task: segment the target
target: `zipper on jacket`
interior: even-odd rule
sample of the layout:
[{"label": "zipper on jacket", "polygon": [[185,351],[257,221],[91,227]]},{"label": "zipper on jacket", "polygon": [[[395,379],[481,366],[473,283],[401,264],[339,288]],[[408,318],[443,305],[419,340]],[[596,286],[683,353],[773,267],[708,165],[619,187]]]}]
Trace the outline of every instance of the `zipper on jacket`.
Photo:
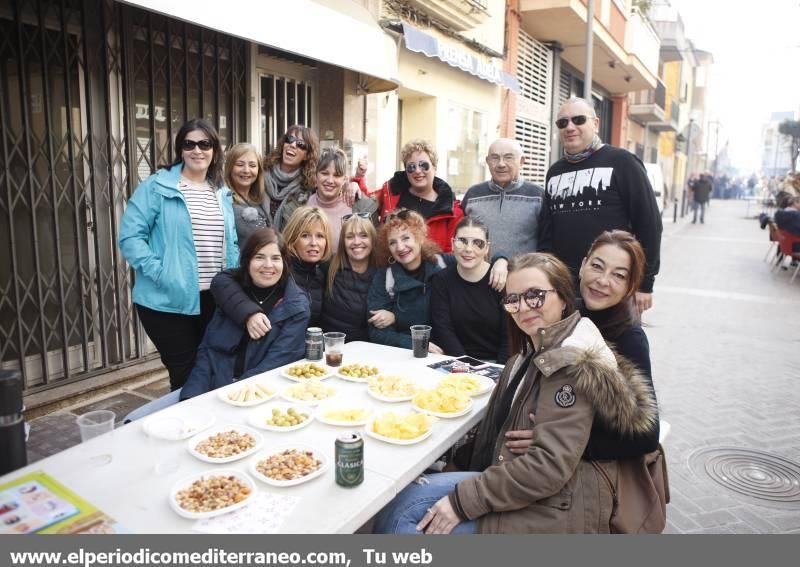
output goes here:
[{"label": "zipper on jacket", "polygon": [[589,461],[592,465],[599,473],[603,477],[607,484],[612,494],[613,509],[616,510],[618,503],[618,497],[616,488],[605,470],[600,464],[595,461]]}]

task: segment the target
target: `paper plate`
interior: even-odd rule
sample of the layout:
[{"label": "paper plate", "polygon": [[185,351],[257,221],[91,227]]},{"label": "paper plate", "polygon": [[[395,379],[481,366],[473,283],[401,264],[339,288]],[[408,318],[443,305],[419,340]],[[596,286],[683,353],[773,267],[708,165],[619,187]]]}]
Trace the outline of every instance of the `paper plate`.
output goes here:
[{"label": "paper plate", "polygon": [[297,398],[293,397],[289,392],[292,386],[287,386],[281,393],[281,397],[285,400],[291,403],[303,405],[308,406],[315,406],[334,397],[337,393],[337,390],[331,386],[329,386],[334,391],[331,395],[325,398],[321,399],[304,400]]},{"label": "paper plate", "polygon": [[[259,409],[251,413],[248,418],[248,423],[254,427],[270,431],[281,432],[289,432],[301,429],[309,425],[314,419],[314,412],[307,406],[291,403],[277,402],[273,402],[259,408]],[[272,409],[280,409],[284,414],[290,407],[308,415],[304,421],[296,425],[284,427],[273,425],[266,423],[267,419],[272,415]]]},{"label": "paper plate", "polygon": [[[274,398],[277,394],[275,387],[268,386],[262,382],[254,382],[242,381],[225,387],[218,390],[218,396],[220,400],[231,405],[239,407],[252,407],[266,402]],[[248,388],[259,396],[264,396],[247,401],[235,401],[230,399],[228,395],[243,388]],[[268,395],[257,389],[257,385],[267,388],[272,393]]]},{"label": "paper plate", "polygon": [[450,413],[433,411],[417,405],[417,404],[412,401],[412,408],[421,413],[441,418],[447,419],[460,417],[465,415],[471,411],[473,404],[471,397],[467,405],[464,409],[457,412]]},{"label": "paper plate", "polygon": [[[310,447],[294,445],[274,448],[262,452],[250,461],[249,471],[256,479],[267,484],[278,487],[288,487],[293,486],[307,482],[322,475],[327,469],[329,465],[328,460],[320,451]],[[294,449],[303,452],[307,451],[312,453],[313,457],[321,462],[321,466],[314,471],[304,476],[290,480],[279,480],[273,479],[258,471],[257,468],[258,464],[269,457],[290,449]]]},{"label": "paper plate", "polygon": [[[217,470],[207,471],[187,477],[179,481],[172,487],[169,497],[169,501],[172,508],[177,514],[185,518],[192,519],[205,519],[221,515],[236,510],[245,506],[250,503],[256,493],[256,484],[246,473],[233,469],[223,469]],[[189,487],[194,481],[206,478],[221,476],[225,477],[232,476],[240,480],[250,488],[250,493],[248,497],[239,502],[226,507],[211,511],[205,512],[191,512],[181,507],[177,501],[177,493],[181,490]]]},{"label": "paper plate", "polygon": [[[280,372],[280,375],[285,378],[293,381],[303,383],[313,379],[321,380],[325,380],[335,375],[335,371],[323,363],[317,362],[310,363],[304,362],[296,363],[289,366],[282,368]],[[307,378],[293,376],[286,373],[290,369],[302,364],[312,364],[324,370],[325,374],[323,376]]]},{"label": "paper plate", "polygon": [[[359,406],[355,403],[345,403],[327,402],[320,405],[315,412],[315,418],[320,422],[328,425],[340,427],[360,427],[366,424],[370,419],[374,412],[372,408],[363,406]],[[325,413],[329,411],[344,410],[355,410],[362,409],[367,412],[365,417],[361,420],[353,421],[336,420],[325,417]]]},{"label": "paper plate", "polygon": [[[192,455],[200,460],[211,463],[220,464],[227,463],[242,459],[258,451],[263,444],[263,438],[261,434],[251,428],[239,425],[228,424],[218,426],[203,432],[190,439],[187,443],[187,449]],[[255,444],[252,448],[237,454],[226,457],[218,458],[210,457],[196,450],[196,446],[202,441],[215,435],[227,431],[234,431],[241,434],[250,434],[255,440]]]},{"label": "paper plate", "polygon": [[199,408],[194,408],[190,411],[182,408],[159,412],[146,418],[142,424],[143,431],[149,436],[167,440],[179,441],[187,439],[201,432],[215,424],[216,419],[213,415]]},{"label": "paper plate", "polygon": [[365,434],[368,436],[386,443],[397,445],[411,445],[419,443],[425,440],[431,436],[436,425],[436,422],[432,423],[430,428],[423,434],[418,437],[411,439],[400,439],[384,436],[375,432],[373,429],[373,422],[379,416],[375,413],[372,418],[367,423],[365,429]]},{"label": "paper plate", "polygon": [[479,397],[491,391],[495,387],[495,382],[490,378],[478,374],[458,373],[447,374],[442,380],[443,381],[453,376],[457,377],[464,376],[470,376],[478,380],[480,387],[477,391],[471,392],[464,392],[473,397]]}]

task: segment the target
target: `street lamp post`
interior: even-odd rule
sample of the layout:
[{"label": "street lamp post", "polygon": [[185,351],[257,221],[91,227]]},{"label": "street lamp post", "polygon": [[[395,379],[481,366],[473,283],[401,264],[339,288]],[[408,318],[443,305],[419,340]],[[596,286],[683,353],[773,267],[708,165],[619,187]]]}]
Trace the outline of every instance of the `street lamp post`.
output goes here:
[{"label": "street lamp post", "polygon": [[584,88],[583,97],[588,101],[592,101],[592,79],[593,51],[593,40],[594,0],[587,0],[587,12],[586,35],[586,62],[584,74]]},{"label": "street lamp post", "polygon": [[681,216],[685,216],[688,208],[688,197],[687,193],[688,183],[691,165],[691,148],[693,119],[690,119],[688,124],[687,145],[687,161],[685,173],[684,175],[683,192],[682,198],[683,204],[681,208],[682,211]]}]

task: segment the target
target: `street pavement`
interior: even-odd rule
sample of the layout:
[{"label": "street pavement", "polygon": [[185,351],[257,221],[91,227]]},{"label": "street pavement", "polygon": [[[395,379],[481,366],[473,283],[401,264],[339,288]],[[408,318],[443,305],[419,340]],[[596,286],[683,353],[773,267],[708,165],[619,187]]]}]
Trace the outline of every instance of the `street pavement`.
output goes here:
[{"label": "street pavement", "polygon": [[[664,444],[668,460],[672,501],[668,508],[667,533],[800,533],[800,378],[800,279],[789,285],[789,271],[772,272],[763,258],[768,246],[767,232],[760,230],[757,221],[744,215],[759,212],[742,201],[714,201],[707,211],[705,224],[690,224],[687,217],[674,224],[671,216],[664,218],[661,271],[655,282],[654,308],[645,314],[644,323],[651,344],[652,364],[662,417],[672,428]],[[120,418],[135,407],[168,391],[166,379],[145,387],[123,388],[117,393],[34,421],[29,452],[32,461],[78,442],[75,415],[93,409],[114,409]],[[713,480],[708,472],[717,472],[722,481],[759,493],[758,498],[742,494]]]},{"label": "street pavement", "polygon": [[[644,320],[650,342],[653,372],[662,418],[670,423],[672,429],[664,445],[668,459],[672,502],[668,507],[668,533],[800,533],[800,291],[800,279],[789,285],[790,272],[779,270],[773,273],[763,259],[768,247],[767,231],[761,231],[756,220],[744,217],[747,207],[743,201],[713,201],[703,225],[665,220],[660,273],[656,279],[653,309],[645,313]],[[730,489],[711,478],[710,472],[741,490],[759,494],[757,498]],[[751,206],[750,215],[759,213]]]}]

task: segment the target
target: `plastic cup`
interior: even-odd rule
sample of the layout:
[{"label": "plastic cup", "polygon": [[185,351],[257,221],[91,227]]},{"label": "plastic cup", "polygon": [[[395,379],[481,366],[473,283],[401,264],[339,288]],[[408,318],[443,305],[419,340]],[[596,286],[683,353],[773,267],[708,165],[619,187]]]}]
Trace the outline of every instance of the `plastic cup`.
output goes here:
[{"label": "plastic cup", "polygon": [[338,367],[342,364],[343,354],[343,348],[346,335],[345,333],[337,332],[328,332],[323,334],[325,349],[326,364],[331,367]]},{"label": "plastic cup", "polygon": [[411,334],[413,354],[415,358],[426,358],[428,354],[430,338],[431,326],[425,325],[414,325],[410,327]]},{"label": "plastic cup", "polygon": [[81,437],[82,443],[88,442],[87,449],[90,453],[90,463],[97,465],[103,465],[111,462],[113,454],[113,433],[116,416],[114,412],[109,410],[98,410],[88,412],[78,417],[77,422]]}]

